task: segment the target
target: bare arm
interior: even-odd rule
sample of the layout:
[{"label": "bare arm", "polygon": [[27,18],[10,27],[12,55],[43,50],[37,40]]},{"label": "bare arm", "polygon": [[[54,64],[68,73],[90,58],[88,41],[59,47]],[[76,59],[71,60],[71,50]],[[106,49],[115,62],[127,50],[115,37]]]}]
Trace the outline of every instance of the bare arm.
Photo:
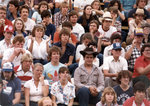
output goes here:
[{"label": "bare arm", "polygon": [[150,72],[150,63],[148,66],[144,68],[140,67],[135,70],[139,73],[139,74],[144,75]]},{"label": "bare arm", "polygon": [[53,94],[52,97],[52,102],[53,106],[57,106],[56,102],[56,98]]},{"label": "bare arm", "polygon": [[21,96],[21,92],[17,92],[16,94],[15,92],[15,97],[12,101],[13,105],[18,104],[20,102]]},{"label": "bare arm", "polygon": [[101,52],[101,51],[102,40],[99,36],[97,46],[97,51],[98,53]]},{"label": "bare arm", "polygon": [[29,101],[29,95],[30,89],[25,87],[25,104],[26,106],[30,106]]},{"label": "bare arm", "polygon": [[118,13],[121,19],[124,20],[125,20],[125,16],[118,10]]},{"label": "bare arm", "polygon": [[69,56],[69,62],[64,65],[68,65],[67,66],[71,65],[73,60],[74,56]]},{"label": "bare arm", "polygon": [[106,77],[117,77],[119,75],[116,73],[109,73],[108,70],[103,70],[105,78]]},{"label": "bare arm", "polygon": [[29,50],[32,55],[33,45],[34,41],[32,37],[31,38],[31,43],[28,50]]}]

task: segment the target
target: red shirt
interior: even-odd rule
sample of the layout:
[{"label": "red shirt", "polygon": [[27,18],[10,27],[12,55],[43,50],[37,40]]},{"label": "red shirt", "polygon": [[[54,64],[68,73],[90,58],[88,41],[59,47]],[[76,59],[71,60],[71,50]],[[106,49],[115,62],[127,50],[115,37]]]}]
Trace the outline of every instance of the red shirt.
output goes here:
[{"label": "red shirt", "polygon": [[[143,67],[141,68],[143,68],[147,67],[150,63],[150,61],[145,60],[145,57],[143,56],[141,56],[137,58],[135,63],[134,68],[133,76],[132,77],[134,78],[139,76],[141,75],[137,72],[137,68]],[[148,73],[145,75],[149,78],[147,79],[150,79],[150,70],[149,73]]]},{"label": "red shirt", "polygon": [[[128,99],[124,102],[123,106],[132,106],[133,105],[133,101],[135,101],[135,97],[134,96]],[[144,99],[143,102],[145,105],[146,106],[150,106],[149,101],[146,99]]]},{"label": "red shirt", "polygon": [[[0,38],[5,35],[3,35],[4,30],[4,26],[1,26],[0,29]],[[11,21],[7,19],[5,19],[5,25],[12,25],[13,26]]]}]

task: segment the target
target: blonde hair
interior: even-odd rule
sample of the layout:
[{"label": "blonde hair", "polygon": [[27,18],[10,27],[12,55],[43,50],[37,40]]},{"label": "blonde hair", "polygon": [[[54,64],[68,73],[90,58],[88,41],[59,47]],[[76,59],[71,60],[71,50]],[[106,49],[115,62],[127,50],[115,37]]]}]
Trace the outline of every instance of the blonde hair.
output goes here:
[{"label": "blonde hair", "polygon": [[21,63],[24,61],[31,61],[32,63],[33,59],[32,55],[28,53],[24,53],[21,58]]},{"label": "blonde hair", "polygon": [[38,101],[38,106],[43,106],[43,101],[46,100],[50,100],[52,103],[52,99],[51,101],[50,97],[44,97]]},{"label": "blonde hair", "polygon": [[117,96],[113,88],[111,87],[106,87],[103,92],[102,94],[101,101],[103,105],[104,103],[105,105],[106,101],[105,95],[111,93],[114,97],[113,101],[111,102],[114,104],[118,103],[117,102]]},{"label": "blonde hair", "polygon": [[40,63],[35,63],[35,64],[33,69],[34,71],[37,66],[41,66],[42,68],[43,69],[44,69],[43,65]]},{"label": "blonde hair", "polygon": [[16,26],[15,26],[17,21],[21,21],[22,25],[23,25],[21,31],[24,32],[25,30],[25,26],[23,20],[21,18],[17,18],[16,20],[15,18],[14,25],[14,30],[17,31]]}]

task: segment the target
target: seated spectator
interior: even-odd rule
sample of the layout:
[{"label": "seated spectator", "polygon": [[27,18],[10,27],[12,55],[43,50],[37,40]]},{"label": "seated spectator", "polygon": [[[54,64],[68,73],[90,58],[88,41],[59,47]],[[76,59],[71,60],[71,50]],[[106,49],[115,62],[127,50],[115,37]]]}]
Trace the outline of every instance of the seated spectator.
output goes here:
[{"label": "seated spectator", "polygon": [[74,79],[74,83],[76,87],[76,89],[77,93],[76,91],[77,98],[79,101],[79,105],[82,106],[88,106],[89,103],[91,103],[95,105],[100,99],[101,95],[102,90],[103,92],[104,86],[104,79],[102,71],[96,66],[93,63],[94,58],[95,58],[98,53],[93,51],[93,49],[88,47],[82,51],[79,52],[82,54],[85,61],[84,64],[83,64],[80,66],[75,70]]},{"label": "seated spectator", "polygon": [[1,64],[4,53],[8,48],[11,48],[12,44],[11,40],[13,33],[13,26],[9,25],[6,25],[4,29],[4,39],[0,41],[0,66],[1,68]]},{"label": "seated spectator", "polygon": [[121,54],[121,44],[119,43],[114,43],[113,45],[112,52],[112,56],[109,56],[104,59],[103,70],[105,78],[105,84],[106,88],[108,86],[115,87],[113,86],[117,85],[116,80],[117,77],[119,72],[123,70],[127,70],[128,68],[127,62],[126,59],[120,56]]},{"label": "seated spectator", "polygon": [[[23,5],[22,7],[21,5],[20,12],[20,17],[23,21],[25,25],[25,31],[29,32],[26,34],[31,34],[31,32],[35,24],[35,23],[32,19],[28,18],[29,14],[29,7],[27,5]],[[14,21],[11,22],[14,23],[15,19]]]},{"label": "seated spectator", "polygon": [[141,27],[143,28],[144,38],[143,42],[145,43],[149,43],[150,41],[150,24],[148,23],[143,23]]},{"label": "seated spectator", "polygon": [[133,14],[135,14],[135,13],[138,8],[143,9],[144,9],[144,13],[145,17],[144,20],[147,20],[145,21],[150,22],[150,15],[148,11],[144,8],[146,5],[148,0],[136,0],[136,8],[133,8],[128,14],[128,24],[129,22],[129,21],[133,19]]},{"label": "seated spectator", "polygon": [[80,41],[80,37],[85,33],[85,31],[82,25],[78,23],[77,24],[78,17],[78,13],[76,11],[72,10],[69,14],[69,20],[72,24],[72,28],[73,27],[71,32],[75,35],[76,35],[77,41]]},{"label": "seated spectator", "polygon": [[128,18],[128,12],[134,8],[136,8],[136,0],[120,0],[121,5],[123,12],[124,10],[125,18]]},{"label": "seated spectator", "polygon": [[4,86],[3,81],[0,76],[0,97],[1,97],[0,101],[0,105],[3,106],[12,106],[12,102],[9,97],[9,95],[5,94],[3,91]]},{"label": "seated spectator", "polygon": [[150,43],[147,43],[146,45],[145,43],[141,49],[141,56],[138,57],[135,62],[133,76],[133,84],[134,84],[139,81],[141,81],[145,83],[146,88],[148,88],[150,85],[150,71],[149,73],[150,67]]},{"label": "seated spectator", "polygon": [[6,7],[2,6],[0,6],[0,40],[4,39],[4,35],[3,34],[5,25],[11,25],[12,27],[12,22],[10,20],[6,19]]},{"label": "seated spectator", "polygon": [[19,10],[18,12],[19,8],[19,2],[16,0],[10,0],[8,4],[7,16],[7,20],[8,19],[11,21],[15,20],[17,17],[21,17],[19,15]]},{"label": "seated spectator", "polygon": [[[70,43],[74,45],[75,46],[76,46],[77,40],[76,36],[72,33],[72,26],[71,22],[67,21],[66,20],[63,24],[62,22],[62,28],[67,28],[70,33],[69,42]],[[54,43],[56,43],[60,41],[60,35],[59,37],[60,31],[56,31],[54,35],[54,40],[53,38]]]},{"label": "seated spectator", "polygon": [[[49,81],[49,92],[51,89],[51,85],[55,82],[59,80],[58,72],[60,67],[65,66],[65,65],[59,62],[59,61],[61,57],[61,52],[60,48],[56,46],[52,46],[49,51],[48,54],[48,59],[50,59],[50,63],[49,61],[48,63],[44,65],[44,69],[43,74],[44,78]],[[52,68],[49,68],[50,67]]]},{"label": "seated spectator", "polygon": [[81,1],[77,0],[74,0],[74,9],[78,14],[79,12],[79,16],[83,15],[83,12],[86,5],[91,5],[91,3],[95,0],[79,0]]},{"label": "seated spectator", "polygon": [[131,45],[129,45],[124,49],[126,50],[125,57],[128,63],[128,70],[132,72],[133,72],[134,68],[134,65],[136,60],[140,55],[141,57],[141,52],[140,51],[143,44],[142,42],[143,40],[143,30],[141,29],[136,29],[135,31],[133,40]]},{"label": "seated spectator", "polygon": [[32,31],[32,35],[30,39],[29,38],[28,42],[27,46],[28,44],[28,49],[31,53],[33,57],[33,61],[34,65],[36,63],[40,63],[44,65],[45,64],[48,62],[47,59],[48,53],[47,55],[49,48],[49,46],[50,38],[49,38],[45,40],[43,38],[45,30],[43,25],[42,24],[38,24],[36,25],[35,25]]},{"label": "seated spectator", "polygon": [[17,35],[21,35],[25,37],[27,36],[27,32],[25,30],[25,26],[23,20],[21,18],[17,18],[16,20],[15,18],[14,25],[14,34],[12,35],[16,36]]},{"label": "seated spectator", "polygon": [[102,105],[107,106],[118,106],[117,103],[117,97],[116,93],[113,88],[109,87],[106,87],[103,92],[102,94],[101,101],[96,104],[96,106],[104,106]]},{"label": "seated spectator", "polygon": [[37,12],[35,11],[32,16],[32,20],[36,21],[34,22],[38,24],[42,22],[41,14],[44,10],[48,10],[48,3],[46,1],[42,1],[38,4],[38,8]]},{"label": "seated spectator", "polygon": [[62,26],[62,23],[69,20],[68,13],[68,6],[69,6],[67,2],[63,2],[61,3],[60,12],[55,13],[54,16],[54,24],[56,27],[57,29],[61,24]]},{"label": "seated spectator", "polygon": [[[121,43],[122,37],[121,38],[121,33],[117,32],[115,32],[111,35],[110,39],[111,45],[110,45],[106,47],[105,47],[103,55],[105,60],[106,57],[107,59],[107,57],[112,55],[112,51],[111,53],[113,46],[113,44],[116,43]],[[122,46],[121,52],[121,56],[124,57],[125,55],[125,51],[123,47]]]},{"label": "seated spectator", "polygon": [[38,101],[38,106],[52,106],[52,99],[51,101],[50,97],[43,97],[42,99]]},{"label": "seated spectator", "polygon": [[85,32],[89,32],[89,25],[90,21],[94,19],[93,15],[92,14],[92,9],[91,5],[86,5],[84,8],[83,13],[84,14],[80,16],[77,22],[82,25],[85,31]]},{"label": "seated spectator", "polygon": [[2,60],[2,64],[4,64],[6,62],[11,62],[15,65],[13,66],[17,66],[21,64],[20,62],[21,60],[22,55],[25,53],[31,53],[29,51],[23,48],[24,44],[25,41],[23,36],[15,36],[12,42],[13,43],[13,47],[6,50],[4,53]]},{"label": "seated spectator", "polygon": [[8,62],[4,63],[2,67],[3,67],[2,70],[1,76],[4,81],[5,79],[5,86],[4,84],[5,88],[4,87],[3,92],[7,94],[8,96],[9,94],[9,96],[8,100],[9,98],[12,102],[13,106],[21,106],[23,105],[19,104],[21,97],[21,82],[19,78],[15,77],[13,68],[14,68],[12,63],[11,62]]},{"label": "seated spectator", "polygon": [[136,28],[140,28],[143,23],[145,22],[144,17],[145,17],[144,13],[144,9],[137,9],[134,15],[134,18],[130,21],[129,22],[129,31],[128,35],[130,36],[134,35],[134,32]]},{"label": "seated spectator", "polygon": [[110,7],[109,10],[110,14],[111,12],[112,20],[112,26],[113,26],[118,30],[116,31],[121,32],[121,26],[122,26],[120,21],[117,20],[118,14],[118,9],[115,7]]},{"label": "seated spectator", "polygon": [[103,13],[104,13],[102,9],[101,10],[101,5],[99,0],[94,0],[91,4],[92,9],[92,13],[94,16],[95,20],[97,20],[100,25],[101,23],[99,19],[101,16],[102,18]]},{"label": "seated spectator", "polygon": [[25,83],[24,88],[25,86],[25,105],[28,106],[38,106],[38,101],[43,97],[49,96],[48,95],[48,91],[49,93],[48,87],[49,89],[49,85],[47,80],[44,80],[44,76],[42,76],[42,73],[44,68],[42,64],[38,63],[37,62],[34,66],[33,73],[33,78]]},{"label": "seated spectator", "polygon": [[[111,12],[106,12],[103,14],[102,25],[100,25],[98,31],[100,32],[101,36],[103,36],[102,40],[102,44],[103,48],[106,46],[110,45],[110,38],[113,33],[117,31],[115,27],[111,26],[112,22],[112,17],[110,13]],[[103,50],[102,51],[103,53]]]},{"label": "seated spectator", "polygon": [[59,35],[60,41],[61,42],[54,43],[54,45],[60,47],[62,52],[62,55],[60,59],[60,62],[66,65],[67,66],[71,65],[72,64],[75,52],[75,49],[74,44],[73,46],[70,42],[69,44],[70,32],[68,29],[69,28],[62,28]]},{"label": "seated spectator", "polygon": [[85,33],[82,38],[82,43],[77,46],[76,53],[76,62],[78,63],[81,57],[80,51],[84,50],[88,45],[91,41],[92,43],[92,37],[90,33]]},{"label": "seated spectator", "polygon": [[69,72],[68,68],[64,67],[61,67],[59,70],[59,81],[56,82],[52,84],[51,90],[53,105],[56,106],[73,106],[73,102],[75,97],[75,86],[68,81],[69,73]]},{"label": "seated spectator", "polygon": [[145,95],[146,91],[145,84],[142,82],[137,82],[134,86],[133,90],[134,94],[135,95],[125,101],[123,105],[124,106],[149,106],[149,101],[145,99]]},{"label": "seated spectator", "polygon": [[89,32],[90,32],[92,36],[92,39],[95,43],[96,41],[96,45],[98,42],[98,37],[100,36],[100,32],[98,31],[99,25],[98,21],[96,20],[92,20],[90,23],[89,28]]},{"label": "seated spectator", "polygon": [[119,72],[116,80],[119,85],[115,86],[114,89],[117,95],[117,102],[119,106],[120,104],[120,106],[124,104],[125,100],[126,100],[131,97],[133,96],[133,89],[129,84],[132,78],[131,73],[129,71],[125,70],[124,70],[120,72]]},{"label": "seated spectator", "polygon": [[[97,46],[96,42],[90,42],[87,46],[87,47],[92,48],[94,52],[97,52]],[[96,56],[93,61],[93,64],[97,66],[98,68],[99,66],[99,60]],[[79,61],[79,65],[80,67],[83,63],[84,64],[85,61],[84,60],[82,54]]]},{"label": "seated spectator", "polygon": [[[108,6],[108,8],[113,7],[117,9],[117,13],[116,11],[117,15],[117,19],[116,20],[121,22],[125,20],[124,11],[123,9],[122,11],[121,3],[119,3],[123,0],[114,0],[110,1],[110,2]],[[129,0],[131,1],[133,0]],[[124,0],[124,2],[125,2],[125,1]]]},{"label": "seated spectator", "polygon": [[21,81],[21,90],[24,97],[24,85],[26,81],[27,83],[27,81],[32,79],[33,74],[32,69],[32,67],[33,63],[32,65],[33,60],[31,55],[32,54],[24,53],[21,58],[21,65],[14,67],[15,74]]},{"label": "seated spectator", "polygon": [[53,41],[55,30],[56,32],[56,28],[54,24],[51,24],[50,20],[51,22],[51,17],[50,19],[51,15],[50,12],[47,10],[45,10],[41,13],[42,23],[46,28],[45,33],[45,35],[50,36],[51,36],[51,40]]}]

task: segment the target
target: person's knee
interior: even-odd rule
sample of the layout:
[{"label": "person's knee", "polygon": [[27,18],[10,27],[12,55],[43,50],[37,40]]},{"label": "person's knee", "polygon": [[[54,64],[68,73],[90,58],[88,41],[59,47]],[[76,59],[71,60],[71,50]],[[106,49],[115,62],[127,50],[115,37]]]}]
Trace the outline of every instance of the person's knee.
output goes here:
[{"label": "person's knee", "polygon": [[78,90],[78,94],[80,94],[84,95],[89,93],[89,89],[85,87],[80,88]]}]

